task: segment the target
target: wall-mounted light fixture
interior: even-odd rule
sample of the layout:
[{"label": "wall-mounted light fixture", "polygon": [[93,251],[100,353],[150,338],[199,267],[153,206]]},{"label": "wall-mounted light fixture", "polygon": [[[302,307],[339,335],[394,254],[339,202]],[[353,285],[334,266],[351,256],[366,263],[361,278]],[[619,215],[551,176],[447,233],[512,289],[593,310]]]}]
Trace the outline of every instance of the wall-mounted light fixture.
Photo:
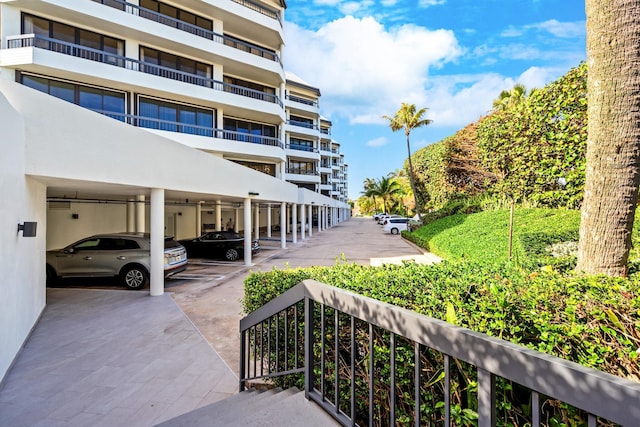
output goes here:
[{"label": "wall-mounted light fixture", "polygon": [[256,192],[249,191],[248,194],[250,196],[258,196],[259,194],[260,193]]},{"label": "wall-mounted light fixture", "polygon": [[79,219],[79,214],[77,213],[72,213],[72,219]]},{"label": "wall-mounted light fixture", "polygon": [[22,224],[18,224],[18,234],[21,230],[23,233],[23,237],[36,237],[37,222],[25,222]]}]

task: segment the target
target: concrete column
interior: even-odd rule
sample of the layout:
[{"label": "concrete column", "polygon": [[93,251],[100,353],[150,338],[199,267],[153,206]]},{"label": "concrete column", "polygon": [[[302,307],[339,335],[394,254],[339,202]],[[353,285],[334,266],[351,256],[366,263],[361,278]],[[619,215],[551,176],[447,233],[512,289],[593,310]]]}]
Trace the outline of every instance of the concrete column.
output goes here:
[{"label": "concrete column", "polygon": [[306,206],[302,203],[300,210],[301,217],[300,221],[301,225],[301,240],[305,240],[306,217],[305,212],[306,214]]},{"label": "concrete column", "polygon": [[238,232],[237,231],[239,228],[239,208],[234,208],[234,231]]},{"label": "concrete column", "polygon": [[308,225],[309,237],[312,237],[313,233],[313,226],[312,222],[313,210],[313,204],[312,206],[311,204],[307,206],[308,212],[308,219],[307,217]]},{"label": "concrete column", "polygon": [[158,296],[164,294],[164,224],[165,194],[164,189],[154,188],[151,191],[150,242],[150,296]]},{"label": "concrete column", "polygon": [[222,218],[221,209],[221,202],[222,201],[218,200],[215,203],[215,225],[216,231],[220,231],[223,230]]},{"label": "concrete column", "polygon": [[135,232],[145,232],[146,228],[145,219],[146,210],[145,212],[145,195],[138,195],[136,205]]},{"label": "concrete column", "polygon": [[135,211],[135,199],[128,199],[127,204],[127,224],[126,228],[127,232],[131,232],[135,231],[135,224],[136,220]]},{"label": "concrete column", "polygon": [[267,234],[267,238],[270,238],[271,236],[271,209],[272,209],[271,205],[269,205],[267,206],[266,215],[266,222]]},{"label": "concrete column", "polygon": [[244,265],[249,266],[252,264],[251,249],[251,199],[247,197],[244,201],[244,240]]},{"label": "concrete column", "polygon": [[254,206],[255,211],[254,222],[254,233],[255,239],[259,239],[260,229],[260,215],[259,204],[255,202],[255,208]]},{"label": "concrete column", "polygon": [[297,243],[297,203],[296,205],[295,203],[291,205],[291,209],[292,237],[292,243],[295,244]]},{"label": "concrete column", "polygon": [[287,206],[285,202],[281,202],[280,213],[280,218],[281,240],[281,247],[282,249],[286,249],[286,231],[287,227],[286,222],[286,214]]},{"label": "concrete column", "polygon": [[201,201],[196,203],[196,219],[195,230],[196,234],[195,235],[196,237],[201,235],[202,233],[202,202]]}]

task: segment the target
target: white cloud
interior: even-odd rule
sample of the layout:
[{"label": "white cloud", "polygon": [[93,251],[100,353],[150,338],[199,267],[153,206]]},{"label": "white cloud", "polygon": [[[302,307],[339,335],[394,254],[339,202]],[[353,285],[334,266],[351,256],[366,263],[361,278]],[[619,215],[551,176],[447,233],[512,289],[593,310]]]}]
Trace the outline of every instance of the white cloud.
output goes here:
[{"label": "white cloud", "polygon": [[330,117],[335,114],[349,118],[354,122],[364,123],[379,122],[381,114],[389,114],[403,102],[417,102],[421,100],[430,69],[440,67],[445,63],[453,61],[463,53],[452,31],[443,30],[432,31],[416,25],[404,25],[388,30],[372,17],[358,19],[348,16],[328,23],[316,31],[307,30],[291,23],[286,24],[286,38],[288,42],[285,51],[288,69],[322,91],[322,113]]},{"label": "white cloud", "polygon": [[420,0],[419,3],[419,7],[426,8],[432,6],[442,5],[446,3],[446,0]]},{"label": "white cloud", "polygon": [[379,137],[372,140],[369,140],[366,144],[367,146],[372,147],[379,147],[388,144],[388,142],[387,138],[383,137]]},{"label": "white cloud", "polygon": [[570,22],[563,22],[554,19],[518,27],[514,26],[510,26],[500,34],[504,37],[519,37],[530,31],[534,31],[548,33],[559,38],[571,38],[584,36],[586,29],[584,21]]}]

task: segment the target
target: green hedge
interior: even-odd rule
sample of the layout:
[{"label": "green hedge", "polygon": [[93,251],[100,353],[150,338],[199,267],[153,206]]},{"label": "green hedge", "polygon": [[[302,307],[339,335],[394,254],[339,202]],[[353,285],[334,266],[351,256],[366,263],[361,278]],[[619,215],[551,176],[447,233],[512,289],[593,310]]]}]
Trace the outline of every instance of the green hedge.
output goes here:
[{"label": "green hedge", "polygon": [[[637,276],[627,279],[569,276],[550,271],[529,272],[510,263],[483,264],[475,263],[442,263],[431,267],[410,263],[372,267],[340,262],[334,266],[290,269],[251,274],[245,281],[244,311],[249,313],[305,279],[313,279],[443,320],[632,380],[640,381],[640,368],[637,350],[640,346],[640,281]],[[473,369],[456,362],[456,396],[453,411],[458,414],[456,425],[474,425],[474,402],[465,395],[473,392],[475,382]],[[502,381],[499,385],[498,408],[505,420],[518,420],[518,425],[526,425],[530,420],[527,396],[523,398],[520,389]],[[424,392],[425,416],[432,420],[440,420],[442,390]],[[561,420],[577,416],[575,411],[562,407],[546,415],[550,425],[563,425]],[[397,384],[410,384],[414,367],[408,362],[396,366]],[[438,356],[427,355],[427,375],[435,378],[439,376]],[[384,365],[384,354],[388,351],[382,335],[376,335],[376,351]],[[410,361],[411,343],[399,344],[400,356]],[[411,420],[411,405],[397,409],[401,416]],[[383,401],[388,390],[378,386]],[[358,381],[366,382],[366,376]],[[509,421],[502,425],[514,425]]]},{"label": "green hedge", "polygon": [[599,277],[564,276],[558,273],[543,271],[531,273],[507,263],[488,265],[472,263],[457,264],[445,262],[438,265],[426,266],[411,263],[373,267],[342,263],[329,267],[277,270],[261,273],[252,273],[245,281],[244,311],[249,312],[259,307],[304,279],[312,279],[444,320],[448,309],[450,314],[455,313],[456,324],[570,360],[624,377],[640,380],[640,368],[636,351],[640,348],[640,281],[637,276],[627,279]]}]

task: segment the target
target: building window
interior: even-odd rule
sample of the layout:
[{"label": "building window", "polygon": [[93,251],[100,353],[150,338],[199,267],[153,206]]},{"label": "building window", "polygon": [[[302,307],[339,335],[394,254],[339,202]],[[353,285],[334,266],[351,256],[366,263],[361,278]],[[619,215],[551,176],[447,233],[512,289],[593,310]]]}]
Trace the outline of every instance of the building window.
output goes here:
[{"label": "building window", "polygon": [[262,163],[248,162],[246,161],[232,160],[233,162],[266,174],[272,176],[276,177],[276,164]]},{"label": "building window", "polygon": [[[22,34],[33,34],[72,44],[83,46],[88,48],[102,51],[119,56],[123,56],[125,49],[125,42],[119,39],[107,36],[87,30],[74,27],[69,25],[23,13],[22,16]],[[41,40],[36,43],[37,47],[48,48],[49,42]],[[76,55],[81,57],[81,54]]]},{"label": "building window", "polygon": [[311,129],[315,128],[314,121],[311,119],[299,116],[291,115],[289,120],[289,124],[290,123],[294,125]]},{"label": "building window", "polygon": [[[183,57],[165,52],[156,49],[140,46],[140,60],[146,64],[150,64],[153,66],[146,67],[143,65],[141,71],[150,74],[159,75],[177,80],[208,87],[212,87],[213,83],[212,79],[213,71],[212,65],[199,62],[192,59]],[[186,73],[188,75],[174,75],[177,73],[169,73],[152,65],[168,68]]]},{"label": "building window", "polygon": [[214,116],[215,110],[200,108],[188,105],[180,104],[143,97],[139,97],[138,104],[139,114],[140,118],[138,124],[141,127],[183,133],[212,137],[214,128]]},{"label": "building window", "polygon": [[[168,4],[160,2],[156,0],[140,0],[140,6],[151,11],[156,12],[175,19],[209,31],[213,31],[213,21],[204,17],[192,13]],[[148,19],[158,20],[158,19],[141,11],[141,15]],[[166,25],[171,25],[170,23],[163,19],[162,23]],[[177,27],[177,22],[172,25]]]},{"label": "building window", "polygon": [[[266,137],[275,138],[277,134],[277,130],[276,126],[250,122],[236,119],[224,118],[224,130],[234,132],[237,136],[237,140],[247,142],[252,142],[261,143],[261,137]],[[258,138],[251,138],[251,134],[257,137]]]},{"label": "building window", "polygon": [[289,148],[297,150],[304,151],[313,152],[313,141],[312,141],[301,139],[291,137],[289,143]]},{"label": "building window", "polygon": [[316,173],[315,162],[311,162],[294,160],[290,159],[287,164],[287,173],[303,175],[315,175]]},{"label": "building window", "polygon": [[275,89],[271,87],[265,86],[261,84],[256,83],[228,76],[224,76],[224,82],[228,84],[241,87],[250,89],[259,92],[271,95],[275,95]]},{"label": "building window", "polygon": [[125,93],[110,90],[102,88],[82,85],[75,83],[51,79],[43,77],[27,74],[19,74],[19,81],[24,85],[91,110],[101,113],[121,121],[125,121],[126,111],[126,98]]}]

